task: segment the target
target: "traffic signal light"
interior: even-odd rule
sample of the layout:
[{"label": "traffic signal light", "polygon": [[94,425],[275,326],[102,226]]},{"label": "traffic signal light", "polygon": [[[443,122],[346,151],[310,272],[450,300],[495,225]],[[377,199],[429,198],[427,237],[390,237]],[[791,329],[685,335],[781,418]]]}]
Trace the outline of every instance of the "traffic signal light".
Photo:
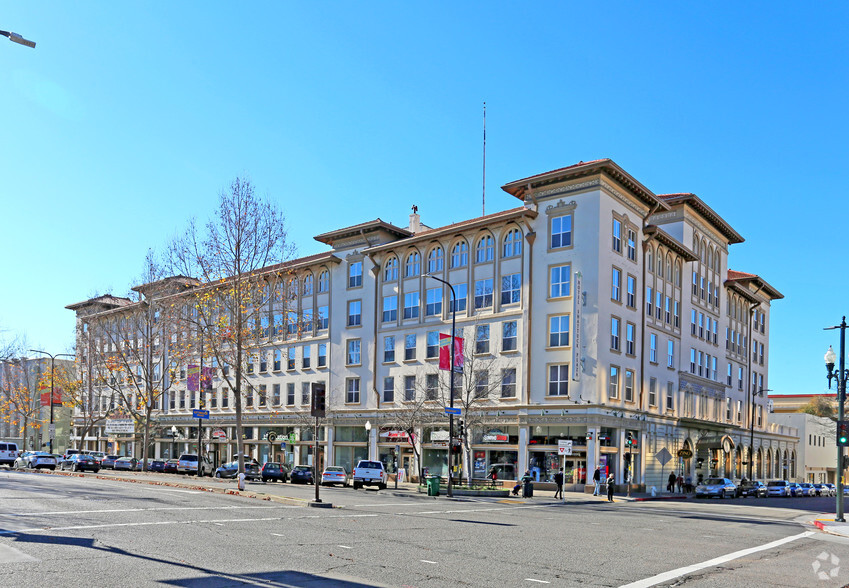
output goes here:
[{"label": "traffic signal light", "polygon": [[627,432],[626,435],[626,442],[627,446],[631,447],[634,444],[634,440],[631,432]]},{"label": "traffic signal light", "polygon": [[837,445],[842,447],[849,446],[849,421],[844,420],[837,422]]},{"label": "traffic signal light", "polygon": [[459,420],[458,437],[462,439],[464,436],[464,422],[463,420]]},{"label": "traffic signal light", "polygon": [[311,416],[316,417],[326,417],[326,389],[324,383],[312,383]]}]

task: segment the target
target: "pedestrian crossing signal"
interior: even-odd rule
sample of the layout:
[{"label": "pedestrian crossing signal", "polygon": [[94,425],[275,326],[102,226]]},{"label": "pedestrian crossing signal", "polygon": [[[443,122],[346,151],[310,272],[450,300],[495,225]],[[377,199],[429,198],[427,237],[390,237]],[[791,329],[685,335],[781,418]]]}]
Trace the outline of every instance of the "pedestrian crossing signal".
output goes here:
[{"label": "pedestrian crossing signal", "polygon": [[324,383],[312,383],[311,416],[316,417],[326,417],[326,389]]}]

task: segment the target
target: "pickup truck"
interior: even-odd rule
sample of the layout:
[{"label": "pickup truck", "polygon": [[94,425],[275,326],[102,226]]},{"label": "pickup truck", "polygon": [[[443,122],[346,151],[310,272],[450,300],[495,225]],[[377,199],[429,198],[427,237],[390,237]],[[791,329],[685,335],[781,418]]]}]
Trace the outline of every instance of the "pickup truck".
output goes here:
[{"label": "pickup truck", "polygon": [[353,481],[353,489],[358,489],[365,485],[377,486],[381,491],[387,488],[387,474],[381,461],[360,460],[354,469],[352,477]]}]

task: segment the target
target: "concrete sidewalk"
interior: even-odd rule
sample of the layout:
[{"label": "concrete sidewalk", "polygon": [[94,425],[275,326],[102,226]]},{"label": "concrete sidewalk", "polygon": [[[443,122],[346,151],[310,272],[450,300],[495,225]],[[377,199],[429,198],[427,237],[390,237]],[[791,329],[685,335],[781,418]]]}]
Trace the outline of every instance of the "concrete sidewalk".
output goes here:
[{"label": "concrete sidewalk", "polygon": [[824,518],[814,519],[813,524],[819,529],[830,534],[849,538],[849,522],[836,522],[833,517],[829,518],[823,517]]}]

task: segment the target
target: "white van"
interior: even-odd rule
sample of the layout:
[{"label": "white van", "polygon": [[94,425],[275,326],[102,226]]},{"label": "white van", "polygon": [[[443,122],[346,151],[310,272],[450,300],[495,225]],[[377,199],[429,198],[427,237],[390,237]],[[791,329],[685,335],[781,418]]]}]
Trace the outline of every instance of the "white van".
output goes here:
[{"label": "white van", "polygon": [[5,465],[12,467],[19,454],[18,448],[16,443],[0,442],[0,465]]}]

